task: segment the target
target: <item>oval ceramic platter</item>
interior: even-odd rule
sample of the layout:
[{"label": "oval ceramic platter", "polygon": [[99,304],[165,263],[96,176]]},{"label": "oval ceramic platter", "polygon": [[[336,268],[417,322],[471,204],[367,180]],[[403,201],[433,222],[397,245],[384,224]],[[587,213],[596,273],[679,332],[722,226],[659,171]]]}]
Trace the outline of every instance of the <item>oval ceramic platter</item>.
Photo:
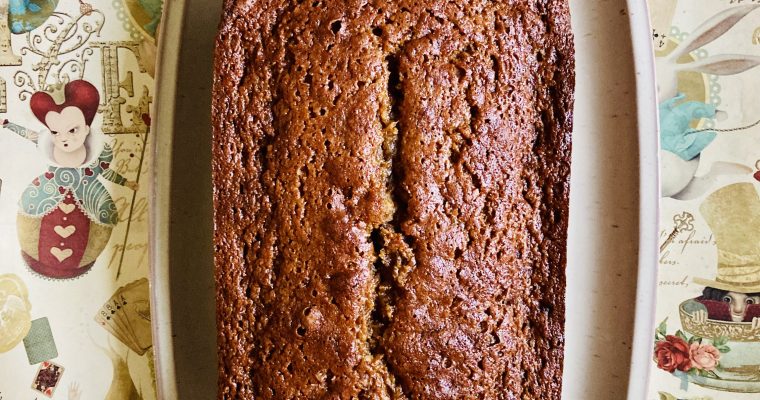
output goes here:
[{"label": "oval ceramic platter", "polygon": [[760,2],[732,0],[650,0],[649,7],[652,27],[650,40],[654,48],[660,129],[661,193],[660,204],[659,261],[655,317],[656,324],[648,334],[649,342],[646,356],[651,378],[646,398],[661,400],[688,399],[721,400],[746,400],[760,398],[760,187],[760,66]]},{"label": "oval ceramic platter", "polygon": [[[620,262],[614,267],[594,259],[587,247],[579,245],[584,239],[572,241],[569,250],[572,266],[568,266],[568,303],[586,311],[568,314],[566,364],[583,368],[566,368],[564,398],[572,400],[623,398],[626,382],[613,383],[615,394],[588,391],[589,383],[598,373],[597,368],[612,371],[610,377],[625,376],[629,365],[620,365],[619,358],[628,356],[629,343],[608,340],[608,331],[589,332],[588,321],[594,318],[591,311],[583,307],[590,302],[604,305],[609,313],[616,312],[602,291],[595,290],[589,282],[610,274],[610,269],[619,272],[621,286],[611,291],[627,291],[636,302],[623,305],[628,299],[620,300],[620,305],[636,311],[635,335],[631,360],[629,399],[645,399],[651,369],[658,245],[657,217],[659,196],[658,169],[657,108],[650,26],[645,1],[630,1],[628,12],[616,8],[610,12],[616,19],[597,24],[593,2],[571,1],[578,55],[579,65],[576,116],[576,152],[573,169],[575,180],[571,202],[595,201],[603,179],[587,174],[604,160],[603,155],[620,145],[620,141],[606,140],[604,145],[583,145],[599,141],[598,135],[607,134],[599,124],[599,113],[609,113],[614,127],[623,124],[617,117],[623,106],[629,130],[616,135],[626,143],[635,146],[636,140],[630,136],[638,125],[639,159],[629,157],[619,171],[639,169],[640,181],[628,183],[626,187],[632,190],[639,188],[639,218],[636,226],[636,199],[626,198],[631,212],[619,218],[632,225],[628,229],[634,237],[617,236],[617,247],[631,247],[627,252],[633,259]],[[198,54],[192,49],[183,51],[182,59],[204,64],[207,68],[190,68],[180,62],[179,48],[168,44],[180,42],[185,4],[180,0],[167,3],[161,33],[154,130],[160,132],[155,141],[154,171],[155,175],[151,248],[153,256],[154,317],[159,392],[167,399],[191,395],[200,398],[214,398],[216,364],[213,332],[195,326],[185,318],[173,318],[168,300],[170,291],[169,278],[171,268],[180,269],[184,281],[207,281],[212,269],[211,265],[188,268],[177,259],[171,260],[172,247],[191,251],[197,260],[211,259],[203,246],[180,245],[170,231],[179,219],[171,219],[172,172],[177,156],[185,141],[175,140],[172,132],[192,129],[196,139],[202,142],[210,141],[210,126],[188,126],[183,115],[208,113],[208,102],[200,101],[195,105],[177,106],[177,77],[205,82],[209,76],[195,76],[179,68],[209,72],[212,61],[203,50]],[[635,60],[635,67],[626,71],[629,76],[612,73],[603,81],[596,76],[596,58],[602,45],[586,29],[591,25],[604,25],[597,30],[618,40],[631,41],[626,32],[620,32],[616,21],[630,19],[634,57],[623,53],[618,64],[629,65]],[[598,227],[609,222],[598,217],[599,211],[581,204],[572,211],[570,234],[601,245],[614,238],[606,237]],[[185,34],[195,36],[182,38],[187,43],[212,43],[216,28],[207,26],[208,19],[188,14]],[[197,309],[197,301],[213,302],[213,289],[205,289],[187,297],[172,292],[173,309]],[[621,103],[616,106],[607,104],[603,83],[629,84],[636,77],[636,97],[620,92]],[[210,216],[211,204],[204,203],[201,196],[183,198],[183,208]],[[597,355],[587,349],[600,341],[609,344],[614,357],[603,357],[603,363],[596,362]],[[632,321],[609,322],[621,326],[616,332],[629,336]],[[174,353],[182,348],[193,348],[193,356]],[[175,363],[175,359],[193,360],[190,368]],[[627,244],[635,240],[636,234],[640,237],[638,249]],[[583,230],[586,226],[597,227],[588,236]],[[601,200],[611,205],[615,200],[606,196]],[[625,274],[625,269],[634,269],[638,263],[640,270]],[[213,316],[204,316],[197,319],[213,322]],[[633,293],[633,286],[638,286],[638,294]],[[192,260],[193,256],[184,255],[183,259]],[[604,189],[615,190],[609,184]],[[615,373],[615,368],[626,370]]]},{"label": "oval ceramic platter", "polygon": [[638,267],[634,328],[629,376],[628,400],[642,400],[648,398],[646,392],[650,375],[651,345],[651,331],[653,327],[653,313],[656,303],[657,255],[659,176],[658,123],[657,116],[654,61],[650,39],[651,33],[647,3],[642,0],[628,0],[628,12],[633,46],[634,68],[636,76],[636,95],[639,151],[639,244]]},{"label": "oval ceramic platter", "polygon": [[155,92],[156,34],[160,27],[162,7],[161,0],[0,0],[0,211],[0,332],[0,399],[44,399],[164,398],[156,391],[156,349],[152,327],[149,243],[149,195],[152,189],[154,133],[150,130]]},{"label": "oval ceramic platter", "polygon": [[[615,2],[570,1],[578,60],[577,99],[575,121],[567,298],[570,311],[567,316],[564,392],[563,399],[606,400],[624,398],[633,319],[632,312],[636,308],[636,335],[631,366],[631,399],[644,399],[647,391],[646,379],[650,375],[657,264],[658,143],[657,138],[657,105],[654,81],[654,65],[646,3],[632,0],[628,12],[623,0]],[[194,44],[183,50],[180,63],[176,47],[161,45],[154,125],[156,145],[152,240],[155,294],[164,301],[155,301],[153,312],[158,329],[153,338],[160,367],[159,388],[167,398],[213,398],[215,394],[215,338],[213,328],[195,326],[199,320],[213,326],[213,315],[202,314],[197,302],[213,302],[213,289],[194,284],[193,296],[186,296],[186,286],[168,285],[172,268],[183,282],[208,282],[213,267],[198,260],[211,260],[211,246],[178,243],[180,224],[188,231],[210,222],[211,204],[201,196],[191,196],[192,190],[171,186],[173,163],[175,180],[190,169],[187,165],[210,155],[197,155],[185,148],[202,149],[197,143],[173,138],[171,132],[191,132],[194,142],[211,143],[209,123],[189,124],[188,120],[205,122],[202,118],[188,117],[209,113],[208,101],[177,102],[177,81],[210,82],[211,59],[208,55],[216,32],[208,17],[188,12],[182,42]],[[166,4],[168,12],[161,26],[162,43],[179,43],[183,4],[179,1]],[[606,155],[623,146],[636,147],[636,125],[639,132],[640,159],[631,151],[605,169]],[[641,198],[610,195],[622,188],[630,192],[639,191]],[[188,224],[182,217],[172,218],[169,212],[172,207],[179,217],[192,211],[196,219]],[[181,206],[171,202],[170,193],[184,193]],[[214,9],[190,0],[187,9]],[[634,40],[620,25],[630,19]],[[614,54],[614,60],[599,64],[598,57]],[[220,15],[219,0],[213,0],[217,8],[205,14]],[[624,318],[596,318],[600,315],[611,316],[624,311]],[[624,174],[625,183],[614,183],[618,172]],[[171,288],[174,321],[167,300]],[[614,381],[598,391],[598,381]],[[620,91],[610,95],[606,87],[616,86]],[[634,43],[635,70],[629,48]],[[610,214],[609,210],[622,209],[621,202],[626,210]],[[185,85],[182,95],[191,97]],[[639,294],[635,293],[637,275]]]}]

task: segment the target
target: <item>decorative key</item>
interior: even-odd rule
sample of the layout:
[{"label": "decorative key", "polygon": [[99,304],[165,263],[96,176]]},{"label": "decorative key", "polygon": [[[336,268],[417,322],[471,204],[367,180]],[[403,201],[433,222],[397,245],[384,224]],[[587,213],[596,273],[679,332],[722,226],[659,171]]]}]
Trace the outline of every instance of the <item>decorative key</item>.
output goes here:
[{"label": "decorative key", "polygon": [[694,216],[690,213],[685,211],[682,213],[673,216],[674,227],[670,234],[660,247],[661,254],[672,242],[676,238],[679,233],[686,231],[692,231],[694,228],[693,224]]}]

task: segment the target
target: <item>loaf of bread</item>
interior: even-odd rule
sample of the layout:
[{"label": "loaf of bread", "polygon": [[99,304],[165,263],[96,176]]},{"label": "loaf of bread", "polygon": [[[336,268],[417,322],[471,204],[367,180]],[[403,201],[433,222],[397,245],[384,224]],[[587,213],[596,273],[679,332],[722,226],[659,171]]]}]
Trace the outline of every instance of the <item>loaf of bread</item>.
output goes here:
[{"label": "loaf of bread", "polygon": [[226,0],[217,43],[213,94],[215,235],[220,399],[560,399],[564,340],[566,246],[574,76],[574,53],[567,0],[390,0]]}]

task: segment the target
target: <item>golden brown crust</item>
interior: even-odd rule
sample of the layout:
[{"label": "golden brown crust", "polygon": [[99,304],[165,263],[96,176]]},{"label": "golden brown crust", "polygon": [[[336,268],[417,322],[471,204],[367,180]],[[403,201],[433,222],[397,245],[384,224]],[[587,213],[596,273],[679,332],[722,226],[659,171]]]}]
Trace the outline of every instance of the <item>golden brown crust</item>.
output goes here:
[{"label": "golden brown crust", "polygon": [[568,8],[565,1],[324,1],[266,0],[227,2],[217,43],[213,107],[216,265],[220,398],[268,398],[559,399],[562,368],[567,215],[574,67]]}]

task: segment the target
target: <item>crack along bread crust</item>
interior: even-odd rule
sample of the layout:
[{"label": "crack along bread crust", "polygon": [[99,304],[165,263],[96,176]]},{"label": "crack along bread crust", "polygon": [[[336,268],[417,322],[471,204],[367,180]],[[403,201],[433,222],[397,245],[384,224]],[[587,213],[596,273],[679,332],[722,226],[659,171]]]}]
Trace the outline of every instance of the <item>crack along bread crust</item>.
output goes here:
[{"label": "crack along bread crust", "polygon": [[572,39],[567,1],[425,1],[227,0],[217,42],[213,96],[215,236],[220,399],[458,399],[560,399],[564,338],[564,298],[574,71]]}]

